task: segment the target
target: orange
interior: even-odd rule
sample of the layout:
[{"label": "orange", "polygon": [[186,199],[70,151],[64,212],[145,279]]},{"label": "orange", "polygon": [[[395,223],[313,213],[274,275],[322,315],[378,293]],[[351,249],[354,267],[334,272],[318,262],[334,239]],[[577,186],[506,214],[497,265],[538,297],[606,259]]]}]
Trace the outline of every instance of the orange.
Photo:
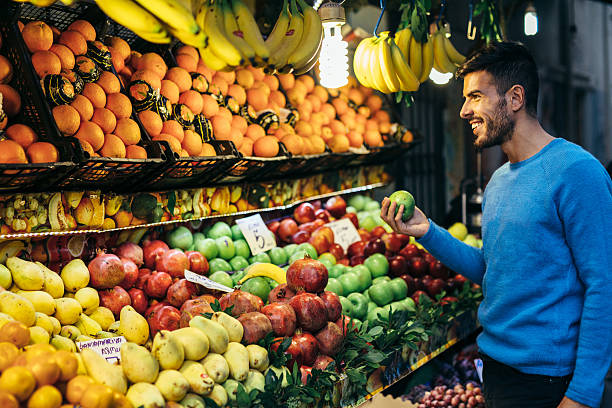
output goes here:
[{"label": "orange", "polygon": [[327,90],[323,87],[319,85],[316,85],[311,93],[318,97],[323,103],[327,102],[329,98],[329,94]]},{"label": "orange", "polygon": [[335,153],[342,153],[348,151],[350,144],[348,137],[341,135],[334,135],[327,143],[331,150]]},{"label": "orange", "polygon": [[363,135],[355,130],[352,130],[348,132],[347,136],[349,140],[349,143],[351,147],[360,148],[363,144]]},{"label": "orange", "polygon": [[123,58],[112,46],[108,46],[109,51],[111,54],[111,58],[112,64],[115,69],[116,72],[119,73],[122,71],[125,66],[125,63]]},{"label": "orange", "polygon": [[241,132],[237,129],[233,128],[231,128],[229,140],[233,142],[237,149],[239,149],[243,143],[244,137]]},{"label": "orange", "polygon": [[129,145],[136,144],[141,141],[141,136],[140,129],[135,121],[129,118],[119,118],[114,133],[122,140],[125,145]]},{"label": "orange", "polygon": [[353,101],[356,105],[362,105],[364,101],[364,96],[362,92],[358,89],[353,88],[348,91],[348,98]]},{"label": "orange", "polygon": [[226,71],[228,72],[222,71],[217,71],[214,76],[216,76],[222,79],[227,83],[230,84],[235,82],[236,80],[236,75],[234,71]]},{"label": "orange", "polygon": [[179,94],[180,94],[178,86],[174,82],[170,80],[165,79],[161,81],[160,94],[167,98],[172,104],[178,103],[179,99]]},{"label": "orange", "polygon": [[320,112],[323,104],[321,103],[320,99],[315,96],[316,95],[309,94],[306,98],[307,101],[308,99],[311,103],[313,108],[312,109],[313,112]]},{"label": "orange", "polygon": [[23,124],[13,124],[6,129],[6,134],[8,138],[14,141],[24,148],[26,148],[32,144],[32,143],[36,142],[38,138],[36,133],[28,126]]},{"label": "orange", "polygon": [[334,134],[331,129],[327,126],[323,126],[322,128],[321,126],[321,136],[326,142],[330,140],[334,135]]},{"label": "orange", "polygon": [[306,99],[298,106],[298,111],[306,113],[309,115],[311,114],[313,110],[313,106],[311,101]]},{"label": "orange", "polygon": [[130,65],[130,66],[134,71],[139,69],[140,62],[142,58],[142,54],[139,52],[131,49],[130,54],[125,63]]},{"label": "orange", "polygon": [[59,161],[59,156],[58,152],[56,148],[53,144],[46,142],[34,142],[27,148],[26,153],[28,158],[31,163],[48,163],[55,162]]},{"label": "orange", "polygon": [[364,115],[357,113],[354,119],[357,124],[361,124],[365,126],[367,119]]},{"label": "orange", "polygon": [[273,75],[265,75],[262,82],[266,83],[271,91],[275,91],[278,90],[279,86],[279,81],[277,77]]},{"label": "orange", "polygon": [[308,138],[312,146],[312,154],[320,154],[324,153],[326,145],[324,140],[322,137],[314,135]]},{"label": "orange", "polygon": [[225,96],[226,95],[227,95],[229,84],[230,83],[226,82],[224,78],[219,76],[216,73],[213,77],[212,81],[210,82],[210,86],[209,91],[212,93],[220,93]]},{"label": "orange", "polygon": [[212,157],[216,156],[216,152],[214,148],[211,144],[207,143],[203,143],[202,145],[202,149],[199,155],[200,156],[208,157]]},{"label": "orange", "polygon": [[346,113],[346,112],[349,108],[347,103],[344,99],[338,98],[333,98],[331,102],[336,111],[337,116],[341,116]]},{"label": "orange", "polygon": [[278,77],[280,85],[283,89],[284,91],[288,91],[294,87],[295,83],[295,76],[292,74],[278,74]]},{"label": "orange", "polygon": [[125,118],[129,118],[132,113],[132,106],[130,101],[128,97],[121,93],[108,94],[105,107],[113,112],[118,119]]},{"label": "orange", "polygon": [[124,40],[119,37],[113,36],[115,37],[110,37],[110,44],[114,50],[116,50],[122,58],[125,61],[130,55],[131,50],[129,44]]},{"label": "orange", "polygon": [[16,142],[12,140],[0,140],[0,163],[28,163],[23,147]]},{"label": "orange", "polygon": [[248,124],[246,120],[241,116],[237,115],[232,115],[231,127],[234,128],[238,129],[243,135],[247,132]]},{"label": "orange", "polygon": [[175,137],[180,142],[184,139],[184,131],[181,125],[177,121],[173,120],[169,120],[164,122],[163,123],[161,133],[170,135]]},{"label": "orange", "polygon": [[89,99],[82,95],[77,95],[70,105],[71,106],[76,109],[80,116],[82,121],[89,121],[93,116],[94,108],[92,104]]},{"label": "orange", "polygon": [[247,102],[246,101],[247,98],[245,89],[240,85],[236,84],[231,84],[228,86],[228,90],[227,94],[235,99],[239,105],[243,105]]},{"label": "orange", "polygon": [[383,102],[381,97],[375,94],[371,94],[373,95],[368,96],[365,103],[373,114],[382,108],[382,104]]},{"label": "orange", "polygon": [[247,89],[251,87],[253,85],[254,81],[254,77],[251,71],[250,71],[246,69],[239,69],[235,71],[236,75],[236,80],[237,84],[241,86],[242,88]]},{"label": "orange", "polygon": [[77,31],[82,34],[86,41],[95,41],[96,37],[96,32],[93,26],[88,21],[82,20],[77,20],[68,26],[68,30],[72,30]]},{"label": "orange", "polygon": [[93,148],[89,142],[80,139],[79,141],[82,148],[85,152],[89,153],[90,156],[93,156],[95,152],[94,152]]},{"label": "orange", "polygon": [[329,126],[333,134],[346,134],[347,130],[342,122],[338,120],[334,119],[330,122]]},{"label": "orange", "polygon": [[198,58],[195,58],[191,55],[187,54],[178,54],[175,58],[178,66],[184,69],[188,72],[196,72],[197,68]]},{"label": "orange", "polygon": [[296,82],[300,82],[306,87],[306,91],[309,93],[313,91],[315,86],[315,84],[314,80],[311,76],[307,75],[302,75],[297,78]]},{"label": "orange", "polygon": [[390,133],[391,129],[391,125],[390,122],[379,122],[378,127],[379,132],[382,134],[386,134]]},{"label": "orange", "polygon": [[104,134],[100,127],[96,124],[90,121],[82,121],[79,129],[75,135],[77,139],[86,141],[90,144],[94,151],[98,151],[102,147],[104,143]]},{"label": "orange", "polygon": [[62,70],[63,69],[73,69],[75,64],[75,57],[72,51],[67,47],[63,45],[59,44],[53,44],[49,50],[50,51],[57,55],[60,60]]},{"label": "orange", "polygon": [[104,91],[102,87],[95,83],[86,83],[83,89],[82,94],[84,96],[91,102],[94,108],[103,108],[107,103],[107,96]]},{"label": "orange", "polygon": [[75,134],[78,130],[80,125],[81,119],[79,112],[73,107],[69,105],[59,105],[52,109],[53,116],[60,132],[65,136],[71,136]]},{"label": "orange", "polygon": [[62,33],[59,38],[59,43],[68,47],[73,52],[75,56],[82,55],[86,54],[87,50],[87,45],[85,37],[81,33],[77,31],[71,30],[67,30]]},{"label": "orange", "polygon": [[188,71],[183,68],[179,67],[171,67],[167,72],[164,78],[172,81],[179,87],[179,92],[183,92],[189,90],[191,87],[191,77]]},{"label": "orange", "polygon": [[160,80],[164,78],[168,69],[167,65],[163,59],[159,54],[155,53],[147,53],[142,55],[138,61],[138,65],[137,66],[133,64],[137,69],[146,69],[154,71],[158,76]]},{"label": "orange", "polygon": [[151,70],[143,69],[145,70],[138,70],[134,72],[130,79],[131,82],[141,80],[149,84],[154,90],[161,88],[161,81],[156,72]]},{"label": "orange", "polygon": [[119,80],[116,75],[109,71],[102,71],[102,72],[99,78],[96,82],[103,89],[106,94],[110,94],[120,92],[121,89]]},{"label": "orange", "polygon": [[253,155],[253,146],[254,142],[250,139],[248,138],[244,138],[242,144],[239,149],[238,149],[241,154],[248,157]]},{"label": "orange", "polygon": [[45,51],[50,49],[53,43],[53,33],[49,25],[41,21],[32,21],[25,25],[21,33],[28,49],[32,53],[39,51]]},{"label": "orange", "polygon": [[357,113],[365,117],[365,118],[369,118],[371,113],[371,112],[370,108],[364,105],[360,106],[359,106],[357,110]]},{"label": "orange", "polygon": [[383,143],[381,134],[377,131],[376,131],[369,130],[365,132],[364,137],[364,141],[368,146],[373,147],[379,147],[383,146]]},{"label": "orange", "polygon": [[145,159],[147,158],[147,154],[146,150],[142,147],[137,145],[128,145],[130,146],[126,146],[126,158],[133,159]]},{"label": "orange", "polygon": [[151,136],[155,136],[160,134],[162,130],[163,124],[161,117],[155,112],[148,110],[146,110],[139,113],[138,116],[141,122],[147,133]]},{"label": "orange", "polygon": [[247,128],[246,133],[245,135],[252,140],[255,141],[262,137],[266,136],[265,130],[260,125],[256,124],[250,124]]},{"label": "orange", "polygon": [[202,104],[203,102],[202,112],[206,118],[210,118],[216,115],[219,111],[219,106],[217,102],[211,95],[207,94],[202,94]]},{"label": "orange", "polygon": [[298,108],[299,109],[304,101],[306,96],[305,91],[302,91],[295,87],[286,92],[286,94],[287,98],[293,106],[297,106]]},{"label": "orange", "polygon": [[262,157],[275,157],[279,152],[279,148],[278,141],[275,137],[271,136],[263,136],[255,141],[253,145],[253,151],[255,156]]},{"label": "orange", "polygon": [[274,90],[270,93],[269,100],[272,104],[273,103],[278,106],[284,108],[286,105],[286,99],[284,95],[281,91],[275,90]]},{"label": "orange", "polygon": [[180,153],[182,149],[181,144],[177,138],[173,136],[168,134],[163,133],[159,135],[154,137],[153,138],[154,141],[165,141],[169,144],[171,149],[176,153]]},{"label": "orange", "polygon": [[373,117],[380,123],[381,122],[390,122],[391,119],[389,115],[386,111],[382,110],[378,110],[378,111],[374,113]]},{"label": "orange", "polygon": [[213,130],[214,137],[219,140],[230,140],[231,136],[231,118],[230,120],[218,114],[211,118],[211,122]]},{"label": "orange", "polygon": [[220,116],[225,118],[227,121],[231,123],[232,119],[232,112],[228,109],[226,107],[220,106],[219,109],[219,111],[216,116]]},{"label": "orange", "polygon": [[373,130],[378,131],[379,129],[379,125],[377,121],[373,119],[367,119],[365,125],[365,129],[368,130]]},{"label": "orange", "polygon": [[312,127],[308,122],[303,120],[298,120],[295,125],[295,132],[301,136],[307,136],[305,137],[311,136],[312,132]]},{"label": "orange", "polygon": [[265,75],[265,74],[262,68],[256,68],[252,66],[247,66],[246,69],[250,71],[253,74],[254,80],[258,81],[262,81]]},{"label": "orange", "polygon": [[36,51],[32,56],[32,63],[36,72],[40,78],[44,78],[47,74],[59,74],[61,71],[61,61],[57,55],[50,51]]},{"label": "orange", "polygon": [[[195,47],[187,45],[182,45],[176,50],[176,54],[177,58],[180,55],[185,54],[190,56],[194,59],[196,60],[196,67],[197,65],[197,60],[198,62],[200,57],[198,51]],[[194,71],[196,71],[195,68]]]},{"label": "orange", "polygon": [[263,81],[255,81],[252,87],[251,88],[255,89],[259,89],[263,91],[268,98],[270,96],[271,90],[267,83],[266,83]]},{"label": "orange", "polygon": [[188,129],[184,131],[184,138],[181,144],[182,148],[187,151],[189,156],[199,156],[202,149],[202,139],[198,134],[193,131]]},{"label": "orange", "polygon": [[202,112],[203,104],[202,97],[200,93],[194,90],[190,89],[180,94],[179,103],[187,105],[194,115],[196,115]]},{"label": "orange", "polygon": [[105,134],[108,133],[112,133],[115,129],[117,120],[114,114],[109,110],[105,108],[95,108],[93,116],[91,121],[99,125],[102,130]]},{"label": "orange", "polygon": [[265,92],[259,89],[251,88],[246,91],[248,104],[253,107],[256,111],[260,111],[265,109],[268,103],[268,97]]},{"label": "orange", "polygon": [[205,63],[200,59],[199,59],[197,68],[197,72],[203,75],[204,75],[208,82],[212,81],[211,80],[214,75],[214,71],[207,67]]},{"label": "orange", "polygon": [[100,150],[100,154],[104,157],[125,158],[126,154],[126,146],[120,138],[113,134],[105,134],[104,144]]},{"label": "orange", "polygon": [[281,141],[285,146],[289,152],[295,155],[299,155],[304,154],[304,143],[303,138],[299,136],[294,134],[287,134],[282,137]]},{"label": "orange", "polygon": [[12,65],[7,58],[1,55],[0,56],[0,84],[5,84],[11,81],[13,74],[13,67]]}]

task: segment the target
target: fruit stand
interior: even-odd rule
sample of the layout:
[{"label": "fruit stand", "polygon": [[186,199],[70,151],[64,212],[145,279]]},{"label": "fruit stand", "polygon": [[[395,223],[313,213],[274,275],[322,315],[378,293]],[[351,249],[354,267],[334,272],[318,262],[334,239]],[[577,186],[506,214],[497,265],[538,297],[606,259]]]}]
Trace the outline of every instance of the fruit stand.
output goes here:
[{"label": "fruit stand", "polygon": [[[420,131],[402,126],[379,92],[415,91],[434,66],[452,71],[461,57],[440,30],[417,40],[406,27],[394,42],[388,33],[357,48],[355,62],[374,52],[401,68],[397,77],[389,77],[387,69],[373,74],[365,62],[345,86],[323,88],[315,71],[326,40],[320,16],[305,0],[284,0],[276,23],[263,39],[250,8],[242,1],[47,1],[17,2],[0,0],[0,52],[0,407],[55,408],[73,406],[104,408],[358,406],[476,331],[480,289],[444,266],[410,237],[392,232],[380,217],[380,205],[370,193],[393,182],[386,166],[423,141]],[[424,62],[414,74],[404,49],[412,40]],[[458,226],[451,233],[477,246],[479,242]]]}]

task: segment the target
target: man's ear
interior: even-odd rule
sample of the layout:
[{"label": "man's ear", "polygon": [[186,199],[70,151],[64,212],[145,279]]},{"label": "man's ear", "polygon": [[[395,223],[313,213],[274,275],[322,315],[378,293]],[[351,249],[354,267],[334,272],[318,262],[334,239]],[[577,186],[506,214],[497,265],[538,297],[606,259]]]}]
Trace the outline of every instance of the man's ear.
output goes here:
[{"label": "man's ear", "polygon": [[525,91],[523,86],[519,85],[513,85],[506,93],[508,100],[508,104],[513,112],[518,112],[525,104],[526,99],[525,98]]}]

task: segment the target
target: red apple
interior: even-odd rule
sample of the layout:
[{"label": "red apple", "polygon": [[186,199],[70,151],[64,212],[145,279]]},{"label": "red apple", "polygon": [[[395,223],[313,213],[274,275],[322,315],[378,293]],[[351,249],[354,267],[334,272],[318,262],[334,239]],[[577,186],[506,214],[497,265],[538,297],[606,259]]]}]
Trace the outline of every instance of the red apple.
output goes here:
[{"label": "red apple", "polygon": [[400,234],[390,233],[384,233],[381,237],[381,238],[385,244],[386,250],[393,253],[399,252],[402,247],[402,243],[398,236]]},{"label": "red apple", "polygon": [[328,281],[328,272],[325,266],[321,262],[308,258],[297,260],[291,264],[287,270],[286,277],[288,287],[297,292],[304,290],[311,293],[318,293],[323,291]]},{"label": "red apple", "polygon": [[309,222],[302,224],[299,225],[298,228],[299,231],[305,231],[309,233],[311,233],[316,229],[318,228],[318,223],[316,223],[316,219],[315,221]]},{"label": "red apple", "polygon": [[447,296],[440,299],[440,303],[441,305],[445,305],[459,301],[458,300],[458,298],[451,296]]},{"label": "red apple", "polygon": [[335,243],[333,244],[332,244],[329,250],[330,253],[334,256],[337,261],[343,258],[344,258],[345,254],[343,247],[339,244]]},{"label": "red apple", "polygon": [[175,307],[179,308],[188,300],[189,300],[197,294],[197,287],[194,283],[190,282],[185,279],[180,279],[175,282],[168,288],[166,296],[168,303]]},{"label": "red apple", "polygon": [[405,282],[408,288],[407,292],[407,296],[411,296],[414,292],[416,289],[416,283],[414,278],[408,274],[404,274],[400,276]]},{"label": "red apple", "polygon": [[285,242],[290,242],[291,236],[298,232],[298,227],[296,221],[290,218],[286,218],[281,221],[277,232],[280,239]]},{"label": "red apple", "polygon": [[156,258],[156,270],[159,272],[167,272],[174,278],[183,278],[185,269],[189,269],[189,260],[186,254],[182,251],[178,249],[171,249]]},{"label": "red apple", "polygon": [[363,254],[366,258],[376,253],[379,253],[384,254],[385,252],[385,245],[381,238],[374,238],[367,242],[367,243],[364,248],[364,252]]},{"label": "red apple", "polygon": [[116,318],[118,318],[123,307],[131,304],[131,300],[130,296],[126,290],[119,286],[115,286],[115,287],[111,289],[105,290],[99,292],[100,301],[100,305],[109,309],[112,311]]},{"label": "red apple", "polygon": [[346,218],[348,219],[352,222],[356,229],[359,229],[359,224],[357,216],[355,213],[346,213],[340,218]]},{"label": "red apple", "polygon": [[394,232],[393,234],[395,234],[401,242],[401,244],[402,248],[410,243],[410,236],[405,234],[397,233]]},{"label": "red apple", "polygon": [[290,242],[295,244],[299,244],[310,241],[311,236],[310,232],[309,232],[305,230],[301,230],[293,234],[290,238]]},{"label": "red apple", "polygon": [[139,270],[137,266],[134,262],[127,258],[119,257],[123,265],[124,275],[124,279],[120,282],[119,286],[120,286],[127,290],[131,289],[135,285],[139,275]]},{"label": "red apple", "polygon": [[300,350],[301,360],[301,364],[311,365],[314,363],[319,350],[316,338],[311,334],[307,332],[301,332],[303,333],[294,334],[292,340],[296,342]]},{"label": "red apple", "polygon": [[456,274],[453,279],[455,280],[460,287],[463,287],[463,284],[468,281],[464,276],[460,274]]},{"label": "red apple", "polygon": [[295,312],[289,304],[277,302],[276,303],[272,303],[265,306],[261,309],[261,313],[267,316],[270,321],[272,328],[276,335],[281,336],[292,336],[295,331],[297,322]]},{"label": "red apple", "polygon": [[313,221],[315,220],[315,209],[313,205],[309,203],[301,203],[294,211],[293,216],[296,222],[300,224]]},{"label": "red apple", "polygon": [[367,230],[363,229],[358,229],[358,232],[361,238],[361,241],[368,242],[372,237],[372,235]]},{"label": "red apple", "polygon": [[303,292],[293,297],[289,303],[294,310],[297,318],[298,326],[305,330],[312,332],[316,332],[324,326],[327,320],[327,312],[323,300],[314,294]]},{"label": "red apple", "polygon": [[365,256],[354,256],[350,258],[349,263],[350,266],[354,266],[362,264],[365,262]]},{"label": "red apple", "polygon": [[424,252],[424,254],[422,254],[422,256],[426,263],[430,264],[431,263],[437,260],[436,259],[436,258],[428,252]]},{"label": "red apple", "polygon": [[283,284],[278,285],[269,292],[268,298],[268,302],[272,303],[276,302],[287,303],[297,293],[293,289],[289,288],[287,284],[283,282]]},{"label": "red apple", "polygon": [[423,259],[424,258],[418,257],[414,257],[409,259],[409,269],[412,276],[417,277],[422,277],[426,274],[428,267],[428,266]]},{"label": "red apple", "polygon": [[340,196],[333,196],[326,201],[325,206],[326,210],[335,218],[339,218],[346,214],[346,209],[347,205],[345,200]]},{"label": "red apple", "polygon": [[134,308],[139,314],[144,315],[147,309],[148,305],[148,299],[146,295],[142,289],[133,288],[128,291],[131,300],[131,304]]},{"label": "red apple", "polygon": [[149,241],[143,248],[144,263],[147,268],[154,269],[157,257],[161,255],[169,249],[168,245],[164,242],[159,240]]},{"label": "red apple", "polygon": [[267,228],[273,233],[276,235],[280,225],[280,222],[276,220],[267,224]]},{"label": "red apple", "polygon": [[337,260],[337,264],[341,264],[346,266],[350,266],[350,260],[348,258],[344,257],[344,258]]},{"label": "red apple", "polygon": [[349,246],[347,250],[347,254],[349,258],[356,256],[363,256],[364,254],[364,248],[366,244],[366,242],[362,241],[357,241],[359,242],[355,242]]},{"label": "red apple", "polygon": [[429,263],[429,272],[434,278],[447,279],[449,278],[449,272],[447,268],[439,261],[434,259],[434,260]]},{"label": "red apple", "polygon": [[318,255],[327,252],[328,252],[331,246],[334,242],[334,235],[332,230],[328,227],[320,227],[311,234],[309,241],[314,247],[317,251]]},{"label": "red apple", "polygon": [[328,291],[324,291],[320,296],[325,304],[327,311],[327,319],[334,322],[340,318],[342,310],[342,306],[338,295],[332,292]]},{"label": "red apple", "polygon": [[329,211],[325,209],[317,209],[319,210],[315,210],[315,215],[316,219],[319,219],[327,223],[330,221],[331,215]]},{"label": "red apple", "polygon": [[386,233],[385,229],[381,226],[377,226],[373,228],[371,232],[372,237],[381,238],[382,236],[382,235]]},{"label": "red apple", "polygon": [[417,304],[419,304],[419,300],[421,296],[421,295],[429,299],[429,296],[424,291],[418,290],[414,292],[411,297],[415,302]]},{"label": "red apple", "polygon": [[168,273],[164,272],[153,272],[150,276],[146,282],[144,289],[145,293],[150,297],[160,299],[165,297],[168,289],[172,283],[172,277]]},{"label": "red apple", "polygon": [[427,293],[433,298],[440,293],[441,293],[444,288],[445,288],[446,284],[442,279],[436,278],[437,279],[433,279],[426,284]]},{"label": "red apple", "polygon": [[399,255],[395,255],[389,259],[389,272],[391,276],[398,277],[407,273],[408,271],[408,264],[403,256]]},{"label": "red apple", "polygon": [[319,199],[311,202],[311,203],[315,210],[322,208],[322,203],[320,199]]},{"label": "red apple", "polygon": [[417,246],[413,244],[409,244],[400,250],[400,255],[404,256],[407,260],[410,260],[411,258],[419,256],[420,251],[419,250]]},{"label": "red apple", "polygon": [[186,251],[185,253],[188,259],[189,263],[189,270],[197,274],[202,275],[207,275],[209,271],[209,265],[207,260],[204,255],[197,251]]}]

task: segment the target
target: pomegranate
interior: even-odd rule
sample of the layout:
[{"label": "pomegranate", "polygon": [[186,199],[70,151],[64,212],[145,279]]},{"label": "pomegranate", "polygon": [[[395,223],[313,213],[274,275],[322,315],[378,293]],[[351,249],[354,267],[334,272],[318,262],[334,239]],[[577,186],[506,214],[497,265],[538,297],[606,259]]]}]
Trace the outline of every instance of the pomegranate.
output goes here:
[{"label": "pomegranate", "polygon": [[100,291],[99,293],[100,301],[100,305],[107,308],[111,310],[116,317],[118,318],[121,310],[124,306],[131,305],[131,300],[130,296],[126,290],[119,286],[115,286],[114,288],[108,290]]},{"label": "pomegranate", "polygon": [[333,355],[339,352],[342,346],[343,336],[342,329],[332,322],[327,322],[326,326],[315,335],[318,345],[319,349],[323,354],[328,355]]},{"label": "pomegranate", "polygon": [[146,294],[150,297],[157,298],[164,298],[168,289],[172,283],[172,277],[168,273],[164,272],[153,272],[150,276],[146,282],[144,290]]},{"label": "pomegranate", "polygon": [[148,307],[148,299],[146,295],[143,290],[136,288],[131,288],[128,292],[131,299],[131,304],[138,313],[144,315]]},{"label": "pomegranate", "polygon": [[323,300],[314,294],[304,292],[297,295],[292,298],[289,303],[294,310],[297,318],[298,326],[305,330],[312,332],[316,332],[324,326],[327,320],[327,312]]},{"label": "pomegranate", "polygon": [[[289,346],[285,352],[285,354],[291,355],[286,364],[286,365],[291,371],[295,363],[297,363],[299,367],[302,363],[302,359],[301,350],[296,340],[292,338]],[[270,347],[272,351],[277,351],[281,344],[285,339],[280,337],[274,340]]]},{"label": "pomegranate", "polygon": [[180,327],[188,327],[190,321],[192,317],[206,313],[214,313],[211,307],[209,301],[200,296],[196,298],[185,301],[180,308],[181,315],[180,320]]},{"label": "pomegranate", "polygon": [[136,264],[128,258],[120,257],[123,266],[124,274],[124,278],[119,285],[125,289],[128,290],[134,287],[139,275],[139,270]]},{"label": "pomegranate", "polygon": [[325,304],[327,312],[327,320],[334,322],[340,318],[342,310],[342,306],[338,295],[332,292],[328,291],[324,291],[320,296]]},{"label": "pomegranate", "polygon": [[180,279],[175,282],[168,288],[166,296],[167,301],[173,306],[179,308],[188,300],[189,300],[197,294],[197,287],[194,283],[190,282],[185,279]]},{"label": "pomegranate", "polygon": [[220,299],[219,302],[222,309],[226,309],[230,306],[234,306],[231,312],[233,316],[237,317],[245,313],[254,312],[259,312],[265,303],[257,296],[250,293],[238,290],[232,291],[234,292],[224,294]]},{"label": "pomegranate", "polygon": [[341,329],[343,334],[346,334],[348,330],[352,330],[356,332],[358,331],[357,325],[355,323],[350,317],[342,315],[335,323]]},{"label": "pomegranate", "polygon": [[284,303],[288,302],[296,294],[295,291],[288,287],[286,283],[284,283],[279,285],[274,288],[269,292],[268,299],[269,303],[273,303],[278,302]]},{"label": "pomegranate", "polygon": [[145,286],[145,285],[151,274],[151,270],[146,268],[143,268],[139,270],[139,272],[138,277],[134,285],[136,288],[144,290]]},{"label": "pomegranate", "polygon": [[271,323],[273,331],[279,336],[292,336],[296,328],[296,316],[294,311],[291,306],[286,303],[277,302],[264,306],[261,310],[262,313],[267,316]]},{"label": "pomegranate", "polygon": [[124,279],[125,275],[123,264],[118,256],[101,252],[99,252],[97,256],[89,263],[88,268],[90,275],[90,286],[99,289],[111,288],[119,284]]},{"label": "pomegranate", "polygon": [[131,242],[125,242],[119,246],[114,252],[118,256],[121,258],[125,258],[130,260],[139,267],[143,265],[144,260],[143,255],[143,249],[139,246]]},{"label": "pomegranate", "polygon": [[155,265],[157,271],[169,273],[173,278],[183,278],[185,269],[188,269],[190,265],[187,255],[179,249],[171,249],[157,257]]},{"label": "pomegranate", "polygon": [[147,316],[147,321],[149,324],[152,338],[159,330],[167,330],[172,331],[179,328],[180,314],[179,310],[172,306],[168,305],[163,305],[152,310]]},{"label": "pomegranate", "polygon": [[200,252],[196,251],[186,251],[185,254],[189,261],[189,270],[200,275],[207,275],[209,271],[209,264],[207,260]]},{"label": "pomegranate", "polygon": [[149,316],[156,310],[162,307],[163,306],[171,306],[166,302],[168,301],[161,301],[153,299],[151,301],[149,306],[145,312],[144,317],[148,319]]},{"label": "pomegranate", "polygon": [[311,293],[318,293],[323,291],[328,281],[328,272],[325,266],[319,261],[308,258],[303,258],[305,259],[297,260],[290,265],[286,274],[288,287],[297,292],[304,290]]},{"label": "pomegranate", "polygon": [[299,347],[300,351],[302,364],[305,364],[310,366],[314,363],[319,350],[316,338],[311,334],[307,332],[302,332],[293,336],[293,341],[295,341]]},{"label": "pomegranate", "polygon": [[334,360],[330,357],[326,355],[320,354],[319,354],[315,360],[314,364],[313,364],[312,368],[315,369],[325,370],[330,363],[334,362]]},{"label": "pomegranate", "polygon": [[256,343],[263,338],[269,333],[272,332],[272,327],[269,319],[263,314],[259,312],[250,312],[241,315],[237,318],[243,326],[244,332],[242,341],[247,344],[252,344]]},{"label": "pomegranate", "polygon": [[157,257],[169,250],[168,246],[165,242],[158,240],[148,242],[143,248],[144,263],[147,268],[154,269]]}]

